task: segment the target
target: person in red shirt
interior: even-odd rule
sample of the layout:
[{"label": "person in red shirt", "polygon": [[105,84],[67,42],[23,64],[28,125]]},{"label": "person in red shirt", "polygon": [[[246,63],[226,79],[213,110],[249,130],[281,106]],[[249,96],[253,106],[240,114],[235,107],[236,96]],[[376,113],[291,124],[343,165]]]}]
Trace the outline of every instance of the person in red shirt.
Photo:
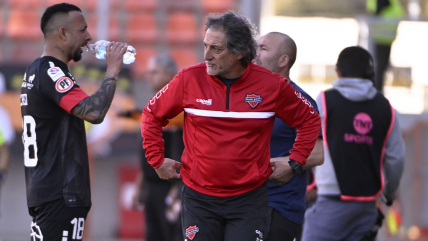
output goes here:
[{"label": "person in red shirt", "polygon": [[[293,148],[290,152],[290,165],[295,173],[300,172],[314,146],[320,130],[320,118],[310,103],[282,77],[252,62],[256,54],[255,27],[244,17],[229,11],[219,16],[212,16],[207,19],[204,43],[204,62],[182,70],[173,79],[151,99],[143,110],[142,127],[143,144],[148,161],[162,179],[173,180],[182,178],[184,185],[182,192],[182,223],[185,239],[190,240],[218,241],[223,240],[263,240],[263,235],[266,231],[268,218],[268,197],[266,181],[273,172],[273,177],[280,177],[274,163],[270,165],[270,136],[276,116],[289,125],[297,128],[297,137]],[[164,157],[164,147],[161,133],[162,127],[168,124],[169,120],[184,110],[183,137],[185,148],[180,162]],[[176,173],[176,168],[180,168],[180,174]],[[276,178],[275,182],[284,182]]]}]

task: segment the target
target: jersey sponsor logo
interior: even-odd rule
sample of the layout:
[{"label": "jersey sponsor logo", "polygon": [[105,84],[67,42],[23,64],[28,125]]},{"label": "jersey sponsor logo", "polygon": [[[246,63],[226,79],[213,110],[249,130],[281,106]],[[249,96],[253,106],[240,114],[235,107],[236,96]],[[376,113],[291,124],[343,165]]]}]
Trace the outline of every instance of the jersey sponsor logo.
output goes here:
[{"label": "jersey sponsor logo", "polygon": [[261,95],[252,93],[253,94],[246,94],[245,100],[244,101],[250,105],[250,107],[254,109],[258,104],[262,102],[262,100]]},{"label": "jersey sponsor logo", "polygon": [[20,96],[21,102],[21,106],[27,106],[28,104],[27,94],[21,94]]},{"label": "jersey sponsor logo", "polygon": [[361,143],[365,144],[372,145],[373,141],[373,137],[367,135],[373,127],[373,122],[371,118],[367,113],[361,112],[354,117],[353,124],[355,131],[359,134],[347,133],[344,134],[344,138],[345,142],[350,142]]},{"label": "jersey sponsor logo", "polygon": [[196,101],[202,104],[207,105],[212,105],[212,99],[206,99],[208,100],[201,99],[197,99]]},{"label": "jersey sponsor logo", "polygon": [[29,78],[28,82],[25,82],[26,81],[25,76],[26,78],[26,73],[24,76],[24,80],[22,81],[25,81],[22,84],[22,88],[26,88],[30,90],[34,85],[31,83],[33,82],[35,78],[35,74],[31,75]]},{"label": "jersey sponsor logo", "polygon": [[51,61],[49,61],[49,64],[51,68],[55,67],[55,64]]},{"label": "jersey sponsor logo", "polygon": [[70,90],[74,85],[73,81],[70,78],[66,77],[62,77],[56,82],[55,86],[57,91],[61,93],[64,93]]},{"label": "jersey sponsor logo", "polygon": [[199,232],[199,228],[195,225],[194,226],[190,226],[187,228],[186,229],[186,237],[187,237],[191,240],[193,240],[197,232]]},{"label": "jersey sponsor logo", "polygon": [[63,71],[58,67],[52,67],[47,70],[47,73],[54,82],[55,82],[62,77],[65,77],[65,75]]},{"label": "jersey sponsor logo", "polygon": [[32,83],[33,82],[35,78],[35,74],[31,75],[29,78],[29,82]]},{"label": "jersey sponsor logo", "polygon": [[353,124],[354,128],[359,134],[364,135],[368,133],[372,128],[373,127],[373,123],[371,118],[367,113],[361,112],[354,117],[354,119]]}]

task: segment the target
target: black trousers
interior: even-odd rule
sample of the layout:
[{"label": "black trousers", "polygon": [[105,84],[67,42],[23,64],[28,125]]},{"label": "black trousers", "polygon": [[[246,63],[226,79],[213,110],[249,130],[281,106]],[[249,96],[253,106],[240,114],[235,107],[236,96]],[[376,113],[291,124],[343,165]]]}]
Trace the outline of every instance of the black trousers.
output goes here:
[{"label": "black trousers", "polygon": [[170,189],[171,189],[172,183],[168,182],[160,182],[146,181],[143,185],[142,196],[142,200],[144,204],[145,217],[146,227],[146,241],[169,241],[173,240],[173,236],[174,224],[170,223],[166,218],[165,212],[167,207],[166,206],[165,199]]},{"label": "black trousers", "polygon": [[231,197],[215,197],[202,194],[184,186],[182,194],[182,221],[183,225],[184,239],[195,241],[250,241],[263,240],[263,236],[267,230],[268,214],[268,200],[267,185],[263,184],[262,186],[252,191],[239,195]]},{"label": "black trousers", "polygon": [[269,207],[270,211],[270,216],[269,229],[268,234],[265,241],[293,241],[297,237],[301,236],[302,229],[302,225],[296,223],[282,216],[276,209]]}]

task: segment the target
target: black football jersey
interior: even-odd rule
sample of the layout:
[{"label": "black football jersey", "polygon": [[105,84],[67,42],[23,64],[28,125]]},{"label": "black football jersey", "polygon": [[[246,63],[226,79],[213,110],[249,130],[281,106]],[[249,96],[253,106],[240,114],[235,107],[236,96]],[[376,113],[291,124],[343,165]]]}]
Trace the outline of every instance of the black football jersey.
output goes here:
[{"label": "black football jersey", "polygon": [[34,207],[63,197],[68,207],[91,206],[91,200],[88,157],[84,120],[70,114],[71,109],[82,100],[88,96],[79,88],[65,63],[53,57],[45,56],[35,60],[26,70],[21,90],[21,107],[23,130],[24,159],[27,194],[27,203],[29,207]]}]

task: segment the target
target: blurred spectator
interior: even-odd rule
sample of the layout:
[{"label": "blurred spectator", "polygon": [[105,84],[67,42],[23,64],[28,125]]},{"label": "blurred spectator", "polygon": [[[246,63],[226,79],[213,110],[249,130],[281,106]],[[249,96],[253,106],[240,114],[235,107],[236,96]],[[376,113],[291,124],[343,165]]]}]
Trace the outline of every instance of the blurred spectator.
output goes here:
[{"label": "blurred spectator", "polygon": [[376,71],[374,85],[377,90],[381,92],[383,91],[384,81],[384,76],[389,64],[391,50],[391,46],[396,37],[396,34],[399,22],[404,15],[404,11],[399,1],[400,0],[367,0],[367,11],[376,16],[376,17],[371,24],[372,34],[374,42],[374,56]]},{"label": "blurred spectator", "polygon": [[8,165],[9,161],[9,147],[13,140],[14,140],[15,136],[14,130],[12,125],[10,116],[8,112],[0,105],[0,189],[1,191],[1,186],[3,183],[5,179]]},{"label": "blurred spectator", "polygon": [[[12,125],[10,116],[8,112],[0,105],[0,195],[1,193],[2,186],[6,178],[6,175],[10,156],[9,149],[10,144],[12,143],[15,137],[15,133]],[[1,96],[1,91],[0,94]]]},{"label": "blurred spectator", "polygon": [[6,90],[6,80],[3,74],[3,73],[0,72],[0,94],[5,92]]},{"label": "blurred spectator", "polygon": [[[145,212],[146,234],[146,241],[161,241],[182,240],[181,221],[180,217],[181,207],[180,193],[181,187],[181,181],[172,182],[160,179],[153,167],[147,162],[144,149],[142,149],[141,164],[142,169],[140,174],[136,181],[137,188],[133,198],[133,204],[134,208],[143,205]],[[177,73],[177,66],[175,61],[171,56],[164,54],[160,54],[149,58],[147,69],[147,80],[155,92],[160,91]],[[165,157],[172,158],[176,160],[180,160],[184,147],[182,136],[183,113],[168,122],[170,124],[163,128],[162,134],[165,144]],[[140,121],[141,119],[141,110],[134,110],[121,113],[119,115],[133,118]]]},{"label": "blurred spectator", "polygon": [[372,57],[367,51],[360,47],[347,47],[340,53],[336,66],[339,79],[333,83],[333,88],[321,93],[317,99],[319,109],[323,124],[324,152],[324,164],[317,167],[315,177],[318,190],[318,197],[315,203],[306,213],[302,240],[306,241],[363,240],[374,240],[377,230],[381,223],[383,216],[376,207],[376,200],[381,194],[388,206],[392,204],[403,170],[405,150],[398,121],[395,117],[395,112],[386,98],[373,87],[372,79],[374,72]]}]

